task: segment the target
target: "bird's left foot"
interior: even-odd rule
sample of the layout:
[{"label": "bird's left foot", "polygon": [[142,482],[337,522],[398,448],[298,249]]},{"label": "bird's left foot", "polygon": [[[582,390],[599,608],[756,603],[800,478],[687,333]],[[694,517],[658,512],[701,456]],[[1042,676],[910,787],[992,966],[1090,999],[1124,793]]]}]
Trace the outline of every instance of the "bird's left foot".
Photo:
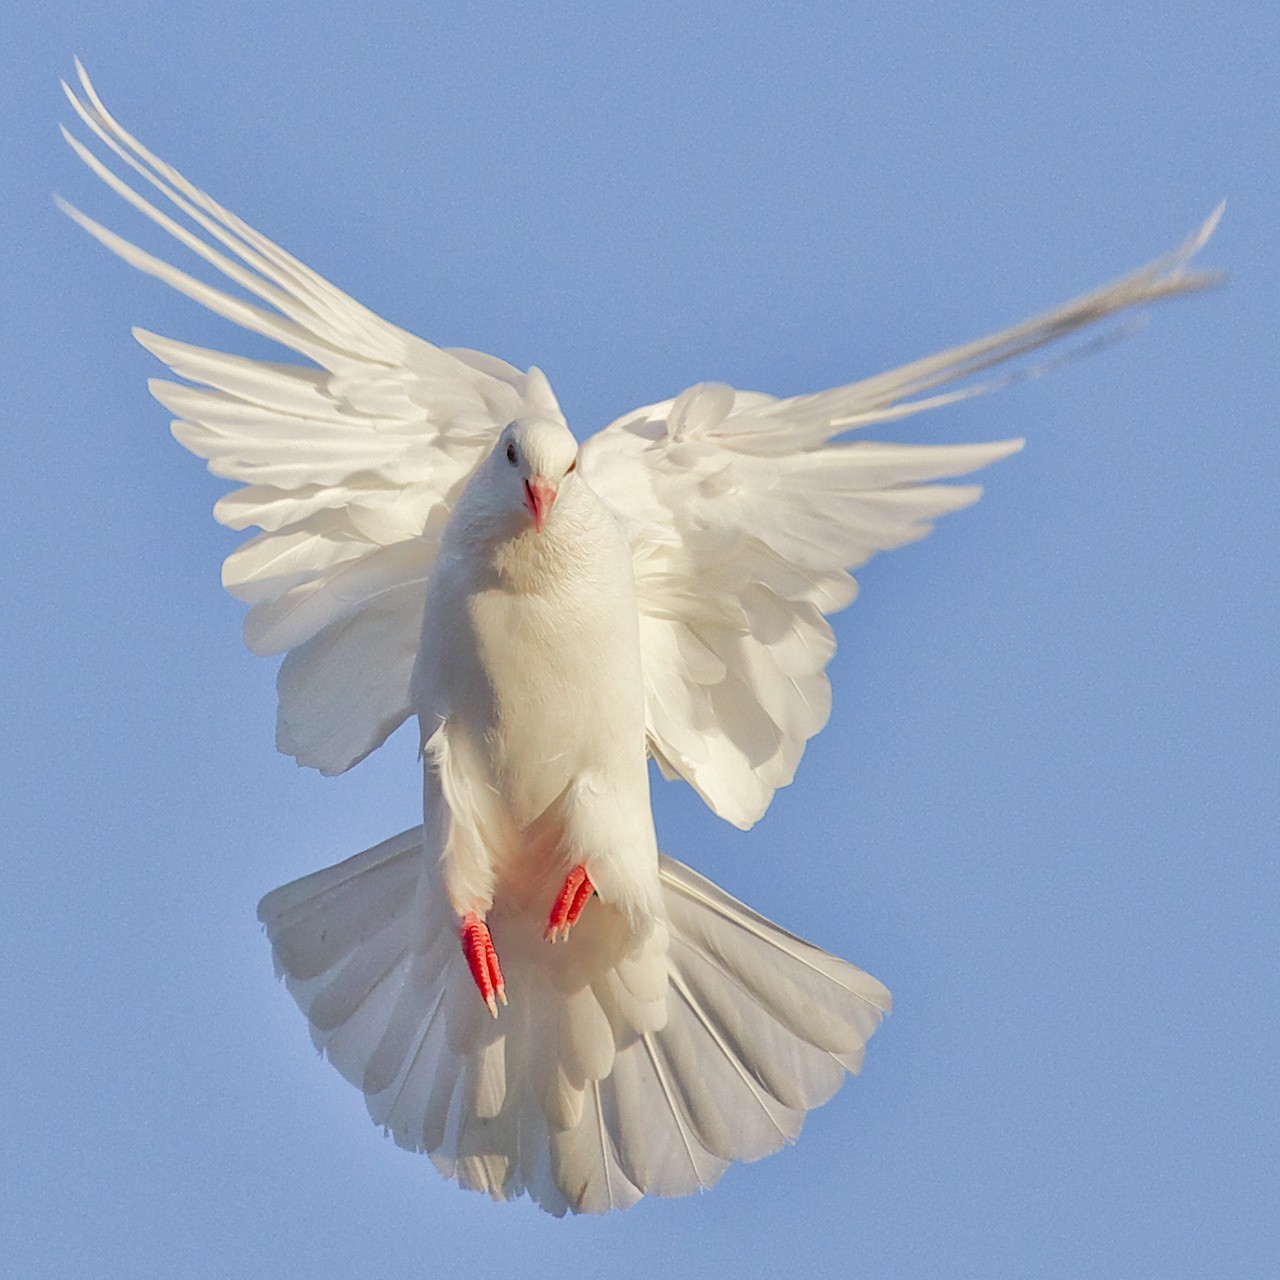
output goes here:
[{"label": "bird's left foot", "polygon": [[544,939],[551,943],[568,938],[570,930],[577,921],[595,889],[583,866],[578,866],[570,872],[552,907]]}]

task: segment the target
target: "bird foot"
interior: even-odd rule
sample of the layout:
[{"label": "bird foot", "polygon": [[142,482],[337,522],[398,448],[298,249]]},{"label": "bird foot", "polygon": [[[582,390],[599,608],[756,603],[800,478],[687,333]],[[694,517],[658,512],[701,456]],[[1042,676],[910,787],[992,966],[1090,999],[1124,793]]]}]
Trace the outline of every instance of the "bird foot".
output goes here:
[{"label": "bird foot", "polygon": [[477,987],[492,1016],[497,1017],[497,1003],[507,1004],[504,982],[495,948],[487,925],[476,913],[470,912],[463,916],[460,931],[462,949]]},{"label": "bird foot", "polygon": [[577,921],[595,889],[583,866],[578,866],[569,873],[552,907],[544,937],[549,943],[567,939],[571,928]]}]

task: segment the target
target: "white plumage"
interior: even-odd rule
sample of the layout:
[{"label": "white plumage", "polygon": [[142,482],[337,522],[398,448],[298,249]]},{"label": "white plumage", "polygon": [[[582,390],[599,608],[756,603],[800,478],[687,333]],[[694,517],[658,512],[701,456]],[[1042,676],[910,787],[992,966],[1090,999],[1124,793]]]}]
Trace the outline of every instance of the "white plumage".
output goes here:
[{"label": "white plumage", "polygon": [[254,653],[286,655],[279,674],[278,748],[329,775],[351,768],[412,714],[421,724],[425,822],[341,864],[273,891],[260,906],[278,964],[322,1051],[365,1095],[371,1115],[403,1146],[428,1152],[445,1175],[503,1200],[526,1192],[550,1212],[597,1211],[712,1185],[729,1162],[761,1157],[797,1135],[804,1117],[854,1071],[890,997],[877,980],[778,928],[656,849],[646,760],[689,782],[718,815],[745,829],[761,816],[829,715],[830,615],[854,599],[851,571],[875,553],[925,536],[935,518],[976,501],[978,487],[934,484],[1007,456],[1023,443],[917,446],[837,440],[849,431],[990,390],[972,377],[1127,308],[1202,287],[1212,278],[1185,270],[1219,215],[1178,250],[1120,281],[1000,334],[838,389],[787,399],[706,383],[620,418],[578,450],[544,376],[473,351],[435,347],[370,313],[191,185],[115,122],[78,66],[83,95],[66,94],[95,139],[175,212],[165,213],[64,130],[77,155],[112,189],[257,301],[229,295],[149,255],[65,204],[73,219],[128,262],[312,364],[267,364],[134,331],[182,382],[152,381],[180,443],[238,485],[214,510],[226,526],[259,530],[224,562],[223,585],[249,606],[244,637]]}]

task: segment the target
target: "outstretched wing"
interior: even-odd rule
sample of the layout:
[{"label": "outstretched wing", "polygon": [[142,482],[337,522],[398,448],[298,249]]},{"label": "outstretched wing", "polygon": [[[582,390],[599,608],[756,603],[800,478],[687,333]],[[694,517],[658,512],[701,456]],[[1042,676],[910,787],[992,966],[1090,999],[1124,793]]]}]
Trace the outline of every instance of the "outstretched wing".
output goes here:
[{"label": "outstretched wing", "polygon": [[823,727],[830,711],[830,687],[824,671],[836,644],[825,616],[851,603],[857,587],[849,572],[878,552],[923,538],[937,517],[976,502],[981,488],[930,483],[970,473],[1021,448],[1022,440],[955,447],[831,441],[851,429],[891,421],[1043,372],[1044,364],[988,382],[939,390],[1070,335],[1119,311],[1205,287],[1217,277],[1186,271],[1186,264],[1213,231],[1220,208],[1187,244],[1123,279],[1007,330],[848,386],[786,399],[706,383],[620,418],[586,443],[580,471],[629,531],[640,603],[649,749],[665,776],[685,778],[717,814],[745,829],[765,812],[776,788],[791,782],[807,741]]},{"label": "outstretched wing", "polygon": [[409,681],[420,635],[425,588],[441,531],[459,491],[507,422],[532,408],[555,406],[549,387],[537,369],[524,374],[502,361],[476,352],[435,347],[370,312],[212,200],[139,143],[110,115],[77,62],[83,97],[63,85],[76,114],[98,141],[176,213],[173,217],[127,184],[64,128],[64,137],[87,166],[124,199],[265,307],[209,286],[117,236],[64,202],[63,209],[90,234],[127,261],[215,312],[305,357],[313,366],[268,363],[198,348],[135,329],[137,340],[185,382],[151,381],[152,394],[176,415],[172,434],[215,474],[242,484],[216,504],[214,515],[229,528],[262,530],[226,558],[222,578],[228,592],[251,605],[245,621],[245,643],[257,654],[287,653],[279,675],[278,747],[328,775],[343,772],[373,750],[409,715]]}]

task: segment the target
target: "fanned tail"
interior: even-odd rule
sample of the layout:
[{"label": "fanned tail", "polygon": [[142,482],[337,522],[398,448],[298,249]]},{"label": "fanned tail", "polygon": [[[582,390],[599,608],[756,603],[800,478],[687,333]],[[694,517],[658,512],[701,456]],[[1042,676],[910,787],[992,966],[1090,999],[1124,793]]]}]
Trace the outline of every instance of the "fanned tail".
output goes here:
[{"label": "fanned tail", "polygon": [[681,864],[664,856],[659,875],[668,919],[639,951],[621,955],[609,945],[610,908],[593,902],[567,944],[551,947],[541,940],[540,920],[494,910],[493,928],[511,1003],[495,1021],[479,1000],[461,954],[454,919],[423,857],[421,828],[411,829],[341,864],[273,891],[259,905],[280,971],[309,1021],[315,1044],[364,1095],[371,1115],[403,1147],[427,1152],[443,1174],[503,1201],[526,1193],[552,1214],[626,1208],[645,1194],[677,1197],[713,1185],[731,1162],[754,1160],[797,1138],[807,1112],[831,1098],[847,1074],[860,1070],[866,1042],[890,1006],[889,992],[868,974],[779,928]]}]

